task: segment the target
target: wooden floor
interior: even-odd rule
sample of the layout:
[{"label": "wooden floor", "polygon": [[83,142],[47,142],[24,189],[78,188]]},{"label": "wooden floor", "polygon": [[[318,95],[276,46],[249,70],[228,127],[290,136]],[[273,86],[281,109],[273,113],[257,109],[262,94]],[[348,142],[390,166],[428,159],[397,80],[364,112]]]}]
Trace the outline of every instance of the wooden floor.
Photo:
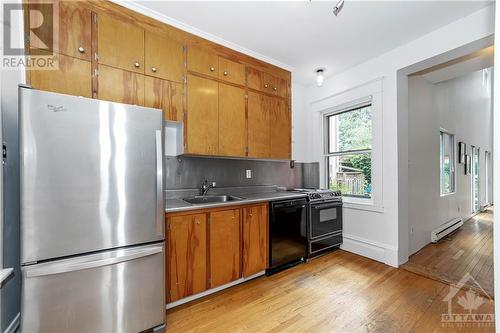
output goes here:
[{"label": "wooden floor", "polygon": [[[493,279],[494,275],[493,268],[493,208],[489,208],[486,212],[478,214],[471,219],[466,221],[462,227],[444,239],[435,244],[429,244],[415,254],[411,256],[407,264],[403,265],[402,268],[447,283],[457,283],[468,273],[471,275],[490,297],[493,297]],[[481,290],[472,279],[466,281],[467,285],[481,292]]]},{"label": "wooden floor", "polygon": [[[442,321],[442,315],[448,313],[448,304],[445,298],[450,295],[450,286],[441,282],[418,275],[403,269],[396,269],[357,255],[340,250],[269,277],[264,276],[248,282],[167,311],[167,332],[174,332],[385,332],[494,332],[493,323],[450,323]],[[470,313],[479,313],[491,315],[493,311],[493,303],[492,299],[481,298],[480,302],[467,303],[475,306],[467,311],[458,304],[469,298],[464,290],[460,290],[451,300],[453,314]]]}]

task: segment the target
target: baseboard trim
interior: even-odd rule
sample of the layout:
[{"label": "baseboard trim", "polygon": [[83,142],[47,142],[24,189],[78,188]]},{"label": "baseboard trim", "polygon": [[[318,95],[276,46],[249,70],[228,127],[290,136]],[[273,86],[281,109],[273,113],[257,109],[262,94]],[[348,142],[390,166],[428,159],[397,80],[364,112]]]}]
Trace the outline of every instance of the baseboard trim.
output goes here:
[{"label": "baseboard trim", "polygon": [[203,297],[231,287],[253,279],[261,276],[265,275],[265,271],[261,271],[253,275],[246,277],[241,278],[224,285],[214,288],[205,291],[170,303],[166,304],[166,309],[170,309],[172,308],[186,303]]},{"label": "baseboard trim", "polygon": [[350,252],[375,260],[394,267],[398,267],[398,253],[397,248],[378,242],[370,240],[360,237],[343,233],[343,244],[341,245],[341,249]]},{"label": "baseboard trim", "polygon": [[12,333],[16,332],[19,327],[20,323],[20,313],[18,313],[4,332],[5,333]]}]

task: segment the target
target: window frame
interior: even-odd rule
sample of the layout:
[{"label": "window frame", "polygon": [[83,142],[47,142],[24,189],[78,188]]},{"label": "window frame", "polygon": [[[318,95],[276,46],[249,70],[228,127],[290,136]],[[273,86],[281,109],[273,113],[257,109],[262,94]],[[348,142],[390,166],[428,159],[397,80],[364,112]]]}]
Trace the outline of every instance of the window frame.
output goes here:
[{"label": "window frame", "polygon": [[[354,195],[342,193],[343,197],[359,200],[362,202],[371,203],[373,202],[373,155],[374,133],[373,119],[374,113],[374,105],[371,97],[367,100],[365,99],[361,102],[353,103],[346,107],[330,112],[323,114],[324,129],[324,133],[323,137],[324,141],[323,148],[323,162],[325,166],[326,187],[329,187],[330,172],[329,163],[330,157],[338,157],[348,155],[362,155],[369,154],[371,161],[371,180],[372,190],[369,196],[359,195]],[[367,149],[359,149],[339,151],[332,151],[330,148],[330,118],[336,116],[346,113],[356,111],[370,106],[371,117],[372,115],[371,124],[371,142],[370,144],[371,148]]]},{"label": "window frame", "polygon": [[[457,180],[456,163],[457,163],[456,159],[457,153],[456,155],[455,138],[455,134],[443,128],[440,128],[439,135],[439,178],[440,196],[442,197],[456,194],[456,186]],[[450,148],[450,180],[452,180],[452,189],[448,192],[444,192],[443,179],[443,171],[444,167],[443,156],[444,158],[443,149],[443,133],[449,136],[451,141]]]}]

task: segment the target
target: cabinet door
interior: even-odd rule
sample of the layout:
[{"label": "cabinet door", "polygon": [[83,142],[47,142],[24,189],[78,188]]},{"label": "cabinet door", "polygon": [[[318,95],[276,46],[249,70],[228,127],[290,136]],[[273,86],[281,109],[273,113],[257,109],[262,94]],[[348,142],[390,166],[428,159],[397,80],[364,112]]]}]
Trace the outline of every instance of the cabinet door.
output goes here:
[{"label": "cabinet door", "polygon": [[56,59],[58,67],[54,70],[28,70],[29,81],[32,87],[37,89],[77,96],[92,97],[92,75],[91,62],[63,55],[56,54]]},{"label": "cabinet door", "polygon": [[98,98],[104,100],[128,104],[140,105],[144,105],[144,75],[139,74],[102,65],[99,65],[98,76]]},{"label": "cabinet door", "polygon": [[244,65],[224,58],[219,57],[219,79],[232,83],[241,85],[245,85],[245,74]]},{"label": "cabinet door", "polygon": [[245,156],[246,138],[245,100],[245,93],[244,89],[220,83],[219,88],[219,154],[229,156]]},{"label": "cabinet door", "polygon": [[189,215],[167,218],[167,230],[166,241],[167,239],[166,277],[167,301],[172,302],[182,298],[202,292],[207,289],[207,252],[206,241],[207,237],[206,218],[206,214]]},{"label": "cabinet door", "polygon": [[267,205],[260,205],[256,206],[243,208],[243,277],[247,277],[257,273],[266,269],[268,261],[268,209]]},{"label": "cabinet door", "polygon": [[289,98],[290,96],[290,86],[288,80],[280,78],[278,80],[277,95],[284,98]]},{"label": "cabinet door", "polygon": [[171,103],[170,108],[170,120],[177,121],[183,121],[184,109],[184,85],[180,83],[174,82],[170,82],[170,99]]},{"label": "cabinet door", "polygon": [[209,226],[210,230],[210,288],[212,288],[226,284],[241,277],[241,259],[240,236],[240,214],[238,209],[215,212],[211,213]]},{"label": "cabinet door", "polygon": [[91,52],[91,28],[92,14],[90,10],[85,8],[75,1],[61,1],[59,4],[59,21],[58,52],[70,56],[90,61],[92,57]]},{"label": "cabinet door", "polygon": [[256,158],[268,158],[269,156],[270,139],[269,106],[267,106],[273,98],[258,94],[260,93],[248,92],[248,156]]},{"label": "cabinet door", "polygon": [[273,76],[271,74],[267,73],[263,72],[265,73],[262,73],[262,86],[261,90],[267,93],[271,94],[275,94],[277,89],[277,79]]},{"label": "cabinet door", "polygon": [[187,92],[187,118],[186,122],[187,134],[187,153],[207,155],[214,155],[218,153],[218,83],[212,80],[202,78],[192,75],[188,75]]},{"label": "cabinet door", "polygon": [[247,84],[248,88],[256,90],[262,90],[262,73],[258,70],[254,68],[250,67],[246,67],[247,79]]},{"label": "cabinet door", "polygon": [[139,73],[144,73],[144,30],[130,22],[127,22],[117,19],[105,14],[99,14],[98,21],[98,58],[99,63]]},{"label": "cabinet door", "polygon": [[187,66],[188,70],[199,73],[211,76],[217,78],[219,73],[218,62],[218,55],[207,50],[195,47],[188,47],[187,58]]},{"label": "cabinet door", "polygon": [[170,88],[169,85],[169,81],[164,80],[152,77],[146,76],[145,79],[145,91],[144,106],[154,108],[160,109],[163,111],[164,119],[168,121],[171,117]]},{"label": "cabinet door", "polygon": [[145,34],[145,73],[149,75],[168,80],[178,82],[182,82],[182,78],[184,71],[183,45],[175,40],[146,31]]},{"label": "cabinet door", "polygon": [[271,158],[282,159],[290,159],[291,155],[291,116],[288,104],[285,100],[278,98],[272,98],[273,100],[270,115],[270,124],[272,124],[270,134],[270,152]]}]

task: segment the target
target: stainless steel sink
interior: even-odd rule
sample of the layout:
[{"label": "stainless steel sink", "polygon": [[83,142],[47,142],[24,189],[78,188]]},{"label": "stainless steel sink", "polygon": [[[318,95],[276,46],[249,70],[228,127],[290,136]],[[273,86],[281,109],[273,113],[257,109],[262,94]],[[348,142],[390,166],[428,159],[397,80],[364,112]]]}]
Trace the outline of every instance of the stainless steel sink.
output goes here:
[{"label": "stainless steel sink", "polygon": [[191,204],[200,204],[219,203],[243,200],[243,199],[238,197],[227,195],[207,195],[203,196],[196,196],[185,198],[182,199],[182,200]]}]

